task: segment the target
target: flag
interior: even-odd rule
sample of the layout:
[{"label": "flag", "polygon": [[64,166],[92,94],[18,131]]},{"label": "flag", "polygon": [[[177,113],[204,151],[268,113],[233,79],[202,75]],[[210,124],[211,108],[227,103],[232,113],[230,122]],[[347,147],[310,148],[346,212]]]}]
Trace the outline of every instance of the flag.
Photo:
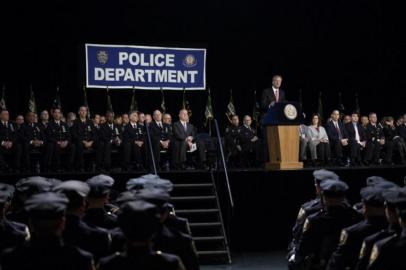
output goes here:
[{"label": "flag", "polygon": [[90,119],[90,109],[88,103],[87,97],[87,93],[86,86],[83,86],[83,104],[87,109],[87,118]]},{"label": "flag", "polygon": [[[205,126],[214,118],[212,105],[210,89],[208,89],[206,106],[205,109]],[[209,131],[210,133],[210,130]]]},{"label": "flag", "polygon": [[319,114],[321,121],[323,118],[323,112],[322,97],[322,93],[320,90],[319,94],[318,105],[318,116]]},{"label": "flag", "polygon": [[183,92],[183,96],[182,109],[187,110],[189,118],[190,117],[192,116],[192,111],[190,107],[189,101],[186,98],[186,91],[184,87]]},{"label": "flag", "polygon": [[138,104],[135,97],[135,87],[133,87],[132,96],[130,107],[129,114],[130,114],[135,111],[138,111]]},{"label": "flag", "polygon": [[57,86],[56,91],[56,95],[54,101],[53,99],[53,103],[52,108],[57,108],[61,109],[61,101],[60,97],[59,86]]},{"label": "flag", "polygon": [[161,104],[160,106],[163,114],[164,113],[166,112],[166,108],[165,101],[164,92],[161,86]]},{"label": "flag", "polygon": [[107,94],[107,111],[109,111],[113,112],[113,108],[111,100],[109,93],[109,91],[108,87],[106,88]]},{"label": "flag", "polygon": [[2,110],[6,110],[7,108],[5,98],[5,87],[6,89],[5,85],[3,85],[1,98],[0,101],[0,109]]},{"label": "flag", "polygon": [[342,101],[342,95],[340,91],[338,94],[338,109],[340,112],[340,116],[343,117],[345,109],[344,105]]},{"label": "flag", "polygon": [[30,89],[30,96],[28,104],[28,109],[30,112],[37,113],[37,107],[35,98],[34,93],[34,92],[31,84]]},{"label": "flag", "polygon": [[236,112],[233,100],[233,97],[232,90],[230,90],[230,98],[229,102],[227,106],[226,115],[228,119],[230,122],[231,124],[231,119],[233,115],[236,115]]},{"label": "flag", "polygon": [[254,91],[254,103],[252,117],[254,124],[256,128],[259,126],[260,107],[259,102],[257,100],[256,95],[256,91]]},{"label": "flag", "polygon": [[360,110],[359,99],[357,91],[355,94],[355,113],[356,111],[359,115],[360,114]]}]

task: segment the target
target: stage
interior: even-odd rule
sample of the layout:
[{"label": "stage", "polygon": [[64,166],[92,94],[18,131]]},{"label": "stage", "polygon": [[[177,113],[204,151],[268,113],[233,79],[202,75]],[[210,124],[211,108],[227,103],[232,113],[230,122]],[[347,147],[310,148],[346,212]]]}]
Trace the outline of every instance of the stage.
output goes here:
[{"label": "stage", "polygon": [[[250,251],[281,250],[285,249],[289,241],[291,229],[296,217],[300,204],[314,197],[314,190],[312,172],[315,168],[307,168],[298,170],[278,171],[266,171],[262,169],[233,169],[229,170],[230,185],[234,201],[234,208],[231,214],[228,194],[225,188],[224,171],[215,171],[214,175],[219,195],[224,219],[225,229],[229,236],[229,243],[232,251]],[[381,176],[402,186],[406,172],[406,166],[380,166],[378,167],[332,167],[326,168],[334,171],[351,187],[347,197],[351,203],[359,202],[359,189],[364,186],[366,177],[374,175]],[[163,178],[170,179],[176,184],[196,182],[197,184],[210,175],[207,171],[193,170],[191,171],[175,171],[158,173]],[[127,180],[145,173],[115,173],[110,175],[116,180],[115,188],[120,191],[124,189]],[[93,175],[92,173],[63,173],[61,174],[42,174],[46,177],[52,177],[64,180],[71,179],[85,180]],[[0,180],[10,183],[15,183],[18,179],[28,175],[3,174]]]}]

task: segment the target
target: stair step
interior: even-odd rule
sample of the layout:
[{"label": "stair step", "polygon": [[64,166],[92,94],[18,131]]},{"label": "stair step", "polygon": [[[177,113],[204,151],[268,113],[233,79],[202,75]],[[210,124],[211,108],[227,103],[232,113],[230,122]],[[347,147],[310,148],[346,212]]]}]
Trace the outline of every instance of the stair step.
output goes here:
[{"label": "stair step", "polygon": [[220,255],[228,255],[228,252],[225,250],[220,250],[216,251],[197,251],[198,256],[203,256]]},{"label": "stair step", "polygon": [[193,239],[195,242],[198,241],[220,241],[224,240],[224,237],[222,236],[211,236],[209,237],[193,237]]},{"label": "stair step", "polygon": [[221,226],[221,222],[203,222],[199,223],[191,223],[188,225],[192,228],[201,227],[216,227]]},{"label": "stair step", "polygon": [[176,213],[177,215],[182,214],[201,214],[214,213],[218,213],[219,211],[219,209],[188,209],[184,210],[176,210]]},{"label": "stair step", "polygon": [[175,189],[180,188],[206,188],[213,187],[213,184],[207,183],[208,184],[203,183],[201,184],[175,184],[174,187]]},{"label": "stair step", "polygon": [[208,200],[214,200],[217,198],[214,196],[184,196],[180,197],[181,196],[177,197],[172,197],[171,200],[172,202],[181,201],[187,201]]}]

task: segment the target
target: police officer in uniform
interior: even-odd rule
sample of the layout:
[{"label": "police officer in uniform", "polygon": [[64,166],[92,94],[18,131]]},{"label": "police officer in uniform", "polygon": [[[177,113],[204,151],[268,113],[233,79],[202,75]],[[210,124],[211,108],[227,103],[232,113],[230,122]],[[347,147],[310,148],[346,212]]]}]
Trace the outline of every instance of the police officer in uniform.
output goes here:
[{"label": "police officer in uniform", "polygon": [[93,254],[96,260],[101,257],[109,255],[111,238],[107,230],[93,226],[91,227],[81,220],[86,210],[86,199],[90,191],[90,188],[87,183],[81,181],[71,180],[63,182],[52,189],[54,192],[63,194],[70,200],[67,206],[65,230],[64,229],[63,238],[66,244],[67,243],[78,247]]},{"label": "police officer in uniform", "polygon": [[127,240],[126,248],[124,252],[117,252],[113,255],[101,259],[99,265],[98,269],[103,270],[107,270],[120,269],[124,270],[129,269],[154,269],[181,270],[185,269],[181,261],[178,256],[168,254],[152,250],[152,237],[159,230],[160,222],[160,216],[157,207],[150,203],[140,200],[125,203],[122,207],[118,219],[118,223]]},{"label": "police officer in uniform", "polygon": [[111,167],[112,161],[112,150],[116,150],[120,155],[122,151],[122,144],[123,140],[122,135],[122,127],[114,123],[114,113],[109,110],[106,114],[106,123],[102,124],[100,130],[100,135],[101,133],[100,139],[104,146],[103,162],[103,166],[105,170],[109,171]]},{"label": "police officer in uniform", "polygon": [[38,161],[41,165],[40,166],[44,164],[45,144],[46,140],[45,135],[45,130],[37,123],[35,123],[35,114],[32,112],[28,112],[26,118],[27,122],[23,124],[22,128],[23,148],[23,159],[24,167],[32,171],[35,171],[31,163],[30,156],[30,152],[34,150],[39,152],[40,156],[40,160]]},{"label": "police officer in uniform", "polygon": [[239,119],[238,115],[233,115],[231,118],[231,125],[226,128],[225,133],[225,144],[227,156],[227,160],[229,164],[230,165],[236,167],[242,166],[241,165],[241,151],[242,149],[239,141],[240,139],[241,128],[239,124]]},{"label": "police officer in uniform", "polygon": [[130,122],[124,127],[123,138],[123,170],[127,171],[132,160],[134,164],[133,168],[136,170],[143,170],[144,168],[143,166],[145,154],[145,126],[138,124],[138,113],[133,111],[130,115]]},{"label": "police officer in uniform", "polygon": [[11,221],[4,215],[8,210],[14,191],[14,187],[8,184],[0,183],[0,240],[0,253],[9,248],[11,248],[24,243],[24,242],[29,240],[30,236],[30,233],[27,226],[21,223]]},{"label": "police officer in uniform", "polygon": [[88,202],[88,206],[83,221],[87,223],[90,226],[95,226],[107,229],[111,229],[117,226],[117,219],[116,215],[106,211],[105,206],[109,201],[109,196],[111,189],[114,184],[114,179],[109,176],[105,175],[97,175],[87,180],[86,183],[89,185],[90,189],[87,200]]},{"label": "police officer in uniform", "polygon": [[371,186],[361,189],[360,193],[363,204],[363,210],[365,218],[364,220],[342,230],[340,238],[340,242],[336,250],[331,257],[327,269],[355,269],[358,259],[363,240],[367,237],[386,228],[388,224],[385,215],[384,204],[384,200],[382,195],[383,189],[378,186]]},{"label": "police officer in uniform", "polygon": [[252,120],[250,116],[245,115],[243,119],[243,124],[240,129],[240,133],[239,140],[242,150],[243,162],[245,166],[253,166],[257,165],[261,161],[260,156],[261,150],[261,142],[257,135],[257,131],[251,127]]},{"label": "police officer in uniform", "polygon": [[345,194],[348,189],[347,184],[341,181],[335,180],[323,180],[320,184],[322,203],[323,201],[323,209],[318,212],[308,216],[303,226],[303,231],[296,250],[295,258],[292,261],[295,268],[302,269],[308,267],[308,269],[325,269],[329,259],[336,247],[339,241],[340,233],[342,229],[360,221],[359,214],[345,203]]},{"label": "police officer in uniform", "polygon": [[76,247],[66,244],[62,241],[62,237],[65,221],[65,212],[68,199],[63,195],[50,192],[33,195],[25,203],[25,209],[29,215],[32,234],[31,240],[26,244],[17,247],[4,253],[1,260],[2,270],[16,269],[23,270],[33,269],[54,270],[54,269],[67,270],[75,269],[80,270],[88,270],[95,269],[92,255]]},{"label": "police officer in uniform", "polygon": [[391,270],[398,270],[405,269],[405,265],[406,243],[406,192],[403,188],[397,195],[397,197],[394,201],[395,206],[397,214],[399,218],[399,223],[401,227],[401,232],[379,241],[375,244],[371,252],[368,268],[368,270],[376,270],[380,269]]},{"label": "police officer in uniform", "polygon": [[167,124],[162,122],[162,113],[158,110],[153,111],[153,121],[149,124],[152,146],[154,155],[154,159],[157,166],[161,166],[165,170],[169,170],[169,160],[164,161],[166,162],[161,163],[161,156],[160,154],[161,150],[168,152],[167,158],[171,156],[170,150],[171,152],[173,149],[171,141],[172,141],[172,131],[171,126]]},{"label": "police officer in uniform", "polygon": [[52,168],[56,171],[62,171],[61,164],[61,157],[62,153],[66,153],[66,168],[69,172],[72,168],[74,159],[75,151],[75,146],[72,141],[72,138],[69,126],[65,123],[61,121],[62,116],[61,112],[59,108],[55,108],[53,111],[53,120],[49,122],[46,131],[45,130],[47,140],[46,145],[47,145],[46,152],[46,169]]},{"label": "police officer in uniform", "polygon": [[356,270],[366,270],[368,266],[371,253],[374,244],[379,241],[397,234],[398,236],[401,231],[399,223],[399,218],[396,212],[395,204],[394,204],[399,195],[402,190],[400,187],[393,187],[383,191],[382,195],[385,201],[385,212],[387,220],[389,224],[388,228],[387,228],[369,236],[364,239],[360,252]]},{"label": "police officer in uniform", "polygon": [[162,190],[149,188],[140,190],[135,194],[136,200],[144,200],[157,206],[159,210],[161,218],[160,217],[161,224],[160,228],[154,238],[153,241],[155,249],[165,252],[177,255],[181,258],[186,270],[194,270],[199,269],[199,265],[197,257],[197,253],[192,238],[188,235],[186,235],[175,229],[169,228],[164,224],[169,214],[167,207],[170,197],[168,193]]},{"label": "police officer in uniform", "polygon": [[377,123],[377,115],[374,113],[369,113],[369,122],[366,127],[366,133],[367,141],[366,145],[365,162],[367,165],[372,164],[379,164],[379,159],[382,147],[385,143],[385,139],[383,131],[383,127]]},{"label": "police officer in uniform", "polygon": [[95,127],[91,120],[88,119],[87,116],[88,111],[86,106],[81,106],[78,111],[79,117],[78,119],[74,120],[73,124],[71,128],[72,136],[72,141],[74,142],[76,151],[76,166],[79,171],[84,171],[84,154],[85,150],[91,150],[95,152],[96,160],[96,167],[99,168],[101,167],[101,158],[102,152],[98,145]]},{"label": "police officer in uniform", "polygon": [[301,236],[303,230],[303,226],[307,217],[313,214],[319,212],[323,208],[323,204],[321,200],[321,194],[320,183],[323,181],[328,179],[339,180],[339,176],[333,172],[323,169],[313,171],[316,198],[305,203],[301,206],[297,216],[296,222],[292,230],[292,240],[288,247],[288,253],[287,257],[288,261],[292,261],[295,256],[295,252]]},{"label": "police officer in uniform", "polygon": [[11,155],[13,159],[13,169],[18,173],[20,169],[20,164],[22,149],[17,137],[16,128],[14,124],[9,121],[9,112],[6,110],[2,110],[0,113],[0,172],[6,172],[10,170],[8,165],[5,160],[5,155]]}]

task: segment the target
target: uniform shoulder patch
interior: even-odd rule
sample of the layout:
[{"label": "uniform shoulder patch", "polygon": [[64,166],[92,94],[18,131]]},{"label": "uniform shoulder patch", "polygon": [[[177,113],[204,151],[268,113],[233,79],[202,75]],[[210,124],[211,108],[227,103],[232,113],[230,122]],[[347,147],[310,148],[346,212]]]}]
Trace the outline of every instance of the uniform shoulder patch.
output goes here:
[{"label": "uniform shoulder patch", "polygon": [[344,229],[341,231],[340,240],[339,244],[341,245],[345,245],[347,241],[348,237],[348,233],[347,230]]},{"label": "uniform shoulder patch", "polygon": [[369,261],[369,265],[373,264],[376,259],[378,258],[379,254],[379,249],[377,245],[375,243],[372,249]]},{"label": "uniform shoulder patch", "polygon": [[306,213],[306,210],[302,207],[301,207],[298,213],[297,218],[298,222],[300,220],[302,220]]},{"label": "uniform shoulder patch", "polygon": [[309,231],[308,230],[310,227],[310,222],[308,218],[307,217],[303,226],[303,232]]},{"label": "uniform shoulder patch", "polygon": [[365,255],[366,243],[367,242],[363,241],[360,251],[359,255],[359,259],[365,258],[364,257]]}]

